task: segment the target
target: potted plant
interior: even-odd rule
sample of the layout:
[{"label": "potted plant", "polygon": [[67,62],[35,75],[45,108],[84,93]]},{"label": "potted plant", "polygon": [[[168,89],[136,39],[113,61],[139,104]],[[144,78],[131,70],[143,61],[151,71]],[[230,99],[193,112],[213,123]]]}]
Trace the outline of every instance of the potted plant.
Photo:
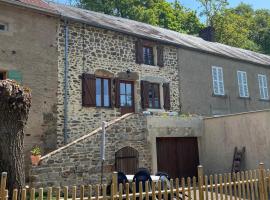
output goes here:
[{"label": "potted plant", "polygon": [[32,165],[36,166],[38,165],[41,158],[41,150],[39,146],[34,146],[31,151],[31,159]]}]

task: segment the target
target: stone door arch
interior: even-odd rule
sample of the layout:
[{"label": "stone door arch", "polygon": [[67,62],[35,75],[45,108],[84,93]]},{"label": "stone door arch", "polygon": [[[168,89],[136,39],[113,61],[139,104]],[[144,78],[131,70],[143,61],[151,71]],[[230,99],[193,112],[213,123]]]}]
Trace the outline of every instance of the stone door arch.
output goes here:
[{"label": "stone door arch", "polygon": [[115,155],[115,169],[116,171],[120,171],[126,174],[135,174],[138,168],[139,162],[138,164],[139,153],[136,149],[127,146],[117,151]]}]

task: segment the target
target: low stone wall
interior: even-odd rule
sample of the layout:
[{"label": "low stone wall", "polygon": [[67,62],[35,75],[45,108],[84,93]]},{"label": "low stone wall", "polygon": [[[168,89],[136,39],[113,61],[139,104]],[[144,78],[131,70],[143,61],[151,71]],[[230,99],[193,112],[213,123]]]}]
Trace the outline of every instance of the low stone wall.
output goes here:
[{"label": "low stone wall", "polygon": [[[94,131],[51,153],[43,157],[39,166],[31,168],[31,184],[36,187],[55,186],[90,184],[94,184],[100,182],[100,175],[101,167],[100,154],[101,128],[99,128]],[[104,173],[106,179],[109,178],[114,169],[115,161],[115,152],[124,147],[129,146],[135,148],[139,153],[139,167],[145,167],[151,169],[151,159],[150,146],[147,140],[148,132],[146,122],[146,117],[138,114],[128,114],[109,123],[106,129],[106,160],[104,164]]]}]

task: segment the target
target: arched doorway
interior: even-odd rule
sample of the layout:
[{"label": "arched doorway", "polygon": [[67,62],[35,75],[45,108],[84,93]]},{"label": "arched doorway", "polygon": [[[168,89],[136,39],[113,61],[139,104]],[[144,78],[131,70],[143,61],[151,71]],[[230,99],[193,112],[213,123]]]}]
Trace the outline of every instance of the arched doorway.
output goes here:
[{"label": "arched doorway", "polygon": [[115,169],[116,171],[120,171],[126,174],[135,174],[138,168],[138,164],[139,152],[135,149],[131,147],[125,147],[116,152],[115,157]]}]

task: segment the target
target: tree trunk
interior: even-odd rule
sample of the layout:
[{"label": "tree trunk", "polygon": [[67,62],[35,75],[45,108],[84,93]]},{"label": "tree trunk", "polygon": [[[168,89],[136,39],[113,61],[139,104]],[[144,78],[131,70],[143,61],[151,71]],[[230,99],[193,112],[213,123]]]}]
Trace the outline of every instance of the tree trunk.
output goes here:
[{"label": "tree trunk", "polygon": [[29,90],[18,85],[15,81],[5,80],[0,82],[0,162],[0,172],[8,172],[7,181],[7,188],[9,191],[9,197],[11,197],[12,192],[14,188],[19,189],[19,198],[20,196],[20,190],[25,184],[24,159],[23,150],[24,132],[23,130],[27,120],[30,107],[31,103],[31,96]]}]

